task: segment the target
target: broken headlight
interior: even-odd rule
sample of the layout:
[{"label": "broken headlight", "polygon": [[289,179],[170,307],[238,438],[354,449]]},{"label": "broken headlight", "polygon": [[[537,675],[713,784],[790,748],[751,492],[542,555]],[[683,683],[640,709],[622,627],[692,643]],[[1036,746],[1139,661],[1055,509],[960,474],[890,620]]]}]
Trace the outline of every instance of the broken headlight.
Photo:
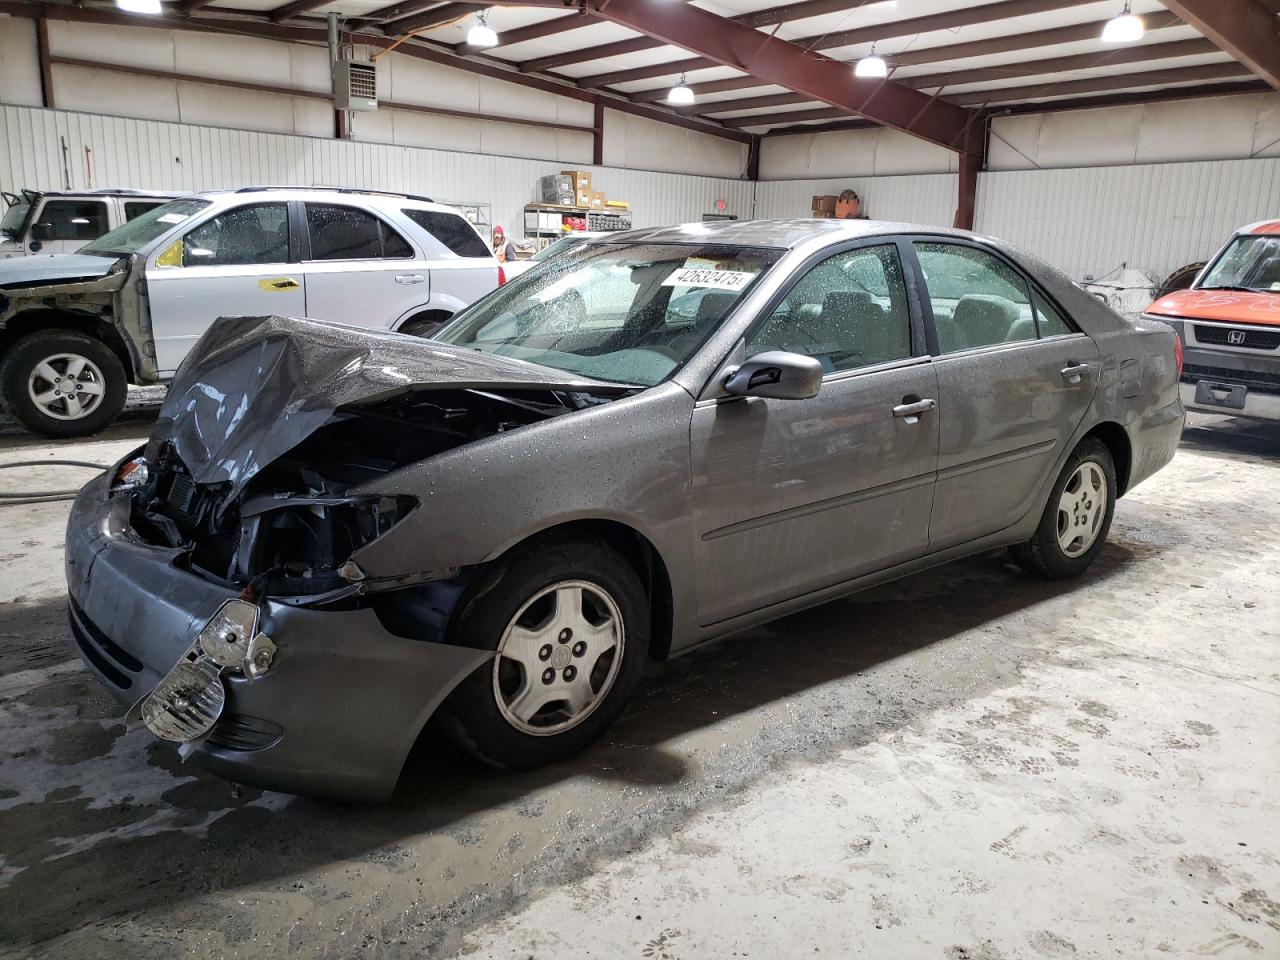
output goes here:
[{"label": "broken headlight", "polygon": [[117,470],[112,480],[111,489],[113,493],[138,490],[146,486],[150,478],[150,473],[145,457],[136,457],[122,464]]},{"label": "broken headlight", "polygon": [[176,742],[189,742],[205,736],[218,721],[225,705],[224,672],[238,672],[255,679],[267,671],[273,662],[276,648],[270,638],[258,631],[259,610],[256,606],[244,600],[229,600],[224,603],[207,623],[184,655],[141,704],[141,716],[146,727],[159,738]]}]

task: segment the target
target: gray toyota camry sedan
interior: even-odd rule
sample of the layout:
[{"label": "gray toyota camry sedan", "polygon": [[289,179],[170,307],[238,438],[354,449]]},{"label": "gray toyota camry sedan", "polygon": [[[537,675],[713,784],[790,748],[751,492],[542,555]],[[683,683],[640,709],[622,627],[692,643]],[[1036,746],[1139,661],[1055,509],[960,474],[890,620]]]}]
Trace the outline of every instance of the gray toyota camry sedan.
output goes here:
[{"label": "gray toyota camry sedan", "polygon": [[221,319],[200,341],[178,374],[149,442],[81,491],[70,518],[66,551],[72,633],[86,664],[149,731],[225,777],[270,788],[353,798],[383,798],[393,789],[407,754],[432,716],[480,759],[512,769],[556,761],[584,748],[618,716],[650,657],[665,658],[711,638],[972,553],[1005,547],[1028,572],[1053,579],[1080,574],[1102,550],[1117,499],[1172,458],[1185,416],[1178,397],[1181,344],[1165,324],[1122,318],[1052,268],[997,241],[965,232],[884,222],[802,220],[688,225],[619,234],[541,265],[461,313],[430,340],[283,317]]}]

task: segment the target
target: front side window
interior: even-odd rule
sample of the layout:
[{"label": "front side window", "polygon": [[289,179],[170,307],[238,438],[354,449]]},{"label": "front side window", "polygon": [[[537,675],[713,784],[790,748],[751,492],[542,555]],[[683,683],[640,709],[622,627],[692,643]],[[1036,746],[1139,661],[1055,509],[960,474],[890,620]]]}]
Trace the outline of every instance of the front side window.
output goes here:
[{"label": "front side window", "polygon": [[797,282],[778,307],[751,336],[747,343],[747,356],[776,349],[815,357],[828,373],[905,359],[911,355],[909,312],[900,260],[895,245],[888,244],[858,249],[835,255],[813,267]]},{"label": "front side window", "polygon": [[492,255],[490,249],[472,226],[463,217],[451,213],[413,208],[401,209],[404,215],[426,231],[446,248],[459,257],[489,259]]},{"label": "front side window", "polygon": [[39,240],[72,240],[89,241],[100,237],[108,231],[107,205],[100,201],[49,200],[41,209],[31,231],[32,238]]},{"label": "front side window", "polygon": [[208,206],[210,201],[198,199],[181,199],[169,202],[137,216],[77,252],[84,254],[118,257],[134,254]]},{"label": "front side window", "polygon": [[307,224],[310,235],[312,260],[398,259],[412,257],[412,250],[406,240],[380,219],[367,211],[352,206],[308,203],[306,207]]},{"label": "front side window", "polygon": [[1230,242],[1208,271],[1197,289],[1225,289],[1229,290],[1270,291],[1280,290],[1280,235],[1273,234],[1240,235]]},{"label": "front side window", "polygon": [[914,247],[923,273],[941,352],[945,354],[998,344],[1034,340],[1038,337],[1027,285],[1023,278],[1000,258],[978,248],[957,244],[937,242],[915,242]]},{"label": "front side window", "polygon": [[557,258],[503,286],[461,314],[434,336],[439,341],[499,355],[512,357],[584,377],[649,387],[669,377],[695,353],[755,282],[781,256],[778,250],[726,245],[672,244],[602,244],[589,246],[571,257]]},{"label": "front side window", "polygon": [[285,263],[289,261],[289,228],[287,203],[280,202],[247,205],[228,210],[189,232],[184,238],[182,260],[184,266],[217,266]]}]

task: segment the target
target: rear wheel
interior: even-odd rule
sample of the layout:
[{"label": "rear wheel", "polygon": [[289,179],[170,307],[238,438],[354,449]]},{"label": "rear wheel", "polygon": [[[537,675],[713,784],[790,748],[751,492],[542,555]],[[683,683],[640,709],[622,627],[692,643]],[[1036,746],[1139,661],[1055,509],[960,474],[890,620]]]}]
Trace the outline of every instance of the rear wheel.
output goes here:
[{"label": "rear wheel", "polygon": [[629,563],[607,545],[590,539],[534,543],[481,575],[461,603],[451,635],[455,643],[495,650],[495,658],[458,686],[444,709],[446,724],[460,744],[485,762],[504,768],[530,768],[570,757],[595,740],[619,714],[641,676],[649,641],[649,610],[643,587]]},{"label": "rear wheel", "polygon": [[32,432],[51,438],[66,438],[90,435],[103,429],[116,418],[124,406],[127,394],[127,377],[123,366],[114,352],[99,340],[73,330],[52,329],[33,332],[21,338],[10,347],[0,368],[0,390],[6,410]]},{"label": "rear wheel", "polygon": [[1011,554],[1017,563],[1028,571],[1048,579],[1062,579],[1079,575],[1091,564],[1103,547],[1112,520],[1116,496],[1116,477],[1113,459],[1109,450],[1100,440],[1089,438],[1082,442],[1068,458],[1050,496],[1036,534],[1026,543],[1011,548]]}]

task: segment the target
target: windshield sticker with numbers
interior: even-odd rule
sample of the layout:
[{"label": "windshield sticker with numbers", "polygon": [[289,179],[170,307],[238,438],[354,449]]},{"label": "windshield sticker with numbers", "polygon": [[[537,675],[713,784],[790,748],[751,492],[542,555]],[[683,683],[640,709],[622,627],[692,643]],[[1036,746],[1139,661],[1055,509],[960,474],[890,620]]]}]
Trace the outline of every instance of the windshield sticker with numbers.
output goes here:
[{"label": "windshield sticker with numbers", "polygon": [[701,268],[686,268],[675,271],[662,282],[663,286],[677,286],[720,289],[731,291],[740,291],[746,287],[754,277],[754,273]]}]

